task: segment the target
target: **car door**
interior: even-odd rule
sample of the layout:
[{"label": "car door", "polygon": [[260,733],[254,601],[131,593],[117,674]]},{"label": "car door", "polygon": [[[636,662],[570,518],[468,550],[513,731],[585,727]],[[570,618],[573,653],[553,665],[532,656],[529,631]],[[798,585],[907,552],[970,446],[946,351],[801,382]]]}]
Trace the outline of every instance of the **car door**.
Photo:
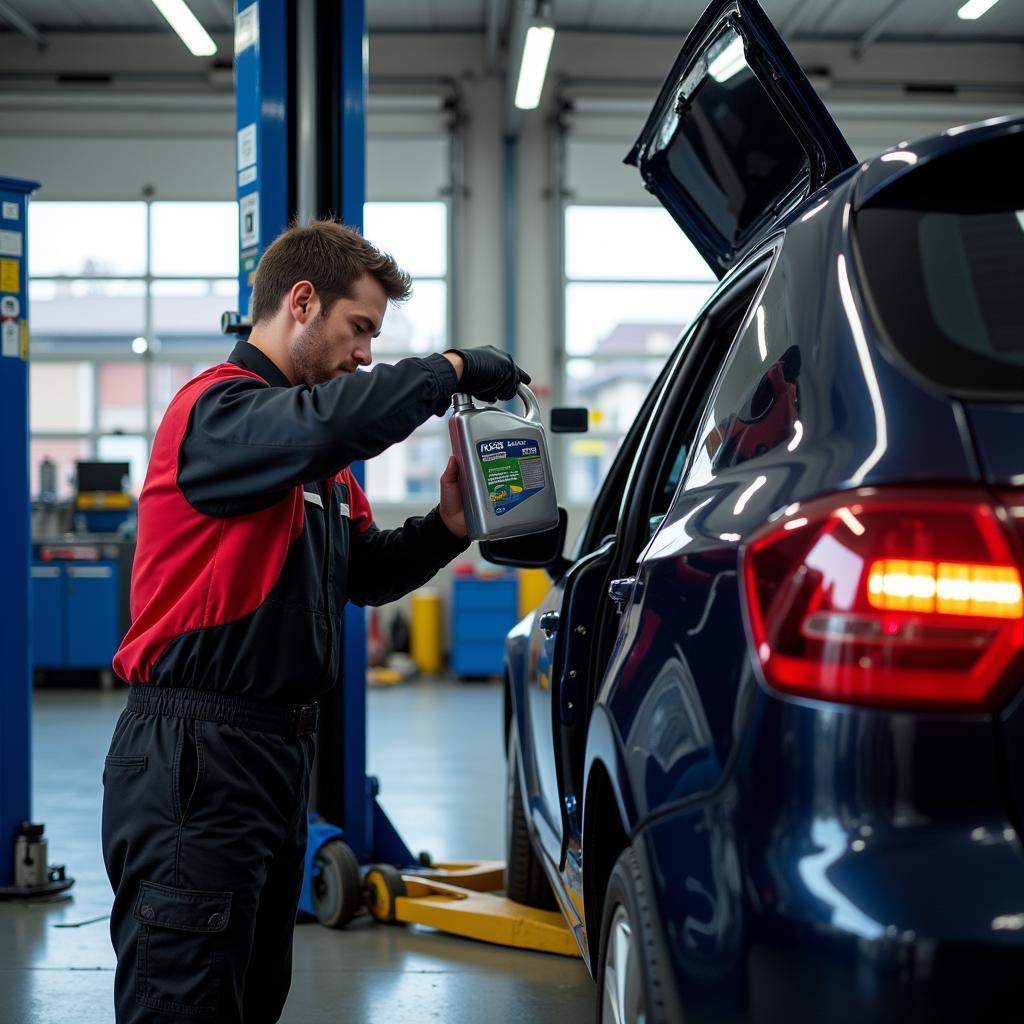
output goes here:
[{"label": "car door", "polygon": [[712,383],[769,267],[770,253],[728,282],[696,321],[666,369],[649,412],[625,454],[632,458],[628,469],[609,477],[605,490],[613,490],[619,503],[614,530],[570,571],[561,604],[558,628],[562,639],[553,646],[549,688],[556,791],[545,798],[561,812],[561,840],[556,855],[569,876],[569,892],[580,895],[572,879],[581,860],[583,794],[586,741],[591,712],[605,683],[607,669],[627,636],[618,610],[629,595],[630,570],[634,575],[637,557],[659,527],[678,481]]},{"label": "car door", "polygon": [[524,689],[525,706],[519,716],[527,795],[531,816],[541,843],[549,858],[557,863],[566,838],[576,825],[571,806],[567,811],[559,778],[564,758],[574,758],[576,750],[563,747],[562,729],[576,727],[582,691],[589,676],[598,601],[606,588],[614,541],[633,464],[657,411],[666,385],[696,330],[696,325],[661,373],[626,436],[605,479],[574,552],[571,565],[549,592],[535,617],[529,641],[529,668]]},{"label": "car door", "polygon": [[[778,254],[781,239],[770,241],[768,250],[755,253],[747,271],[726,284],[709,314],[716,323],[709,335],[708,355],[682,365],[659,432],[652,439],[631,497],[631,514],[622,521],[605,617],[617,630],[617,641],[606,668],[598,698],[620,732],[630,785],[629,802],[640,818],[684,792],[710,789],[717,781],[720,767],[702,690],[688,656],[695,644],[705,645],[707,618],[718,615],[726,589],[735,585],[734,551],[710,550],[704,558],[687,562],[665,559],[663,554],[701,531],[711,497],[699,494],[682,503],[679,498],[680,481],[705,449],[707,416],[711,398],[738,339],[756,331],[757,316]],[[791,390],[781,362],[766,366],[758,392],[771,390],[772,381],[779,380],[778,400],[760,404],[787,410]],[[738,432],[737,454],[752,435],[783,436],[771,409],[744,433]],[[715,664],[727,660],[743,642],[741,634],[725,631],[729,648],[708,651],[712,678]],[[724,694],[712,694],[717,710],[728,702]],[[722,455],[735,437],[721,444]]]},{"label": "car door", "polygon": [[856,162],[854,154],[784,42],[755,0],[714,0],[688,37],[644,127],[625,161],[639,168],[647,188],[658,198],[720,278],[769,234],[799,202]]}]

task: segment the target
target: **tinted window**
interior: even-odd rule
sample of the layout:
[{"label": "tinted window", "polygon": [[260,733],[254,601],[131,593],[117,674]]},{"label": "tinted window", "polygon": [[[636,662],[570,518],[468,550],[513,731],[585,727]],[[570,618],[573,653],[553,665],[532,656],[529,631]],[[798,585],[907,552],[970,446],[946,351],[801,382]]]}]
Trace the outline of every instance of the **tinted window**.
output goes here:
[{"label": "tinted window", "polygon": [[786,445],[791,450],[798,445],[803,433],[800,417],[800,397],[799,382],[802,359],[787,317],[787,305],[781,301],[784,286],[779,274],[775,276],[741,329],[698,434],[699,440],[686,481],[687,488],[703,485],[718,473]]},{"label": "tinted window", "polygon": [[880,323],[891,342],[916,369],[952,392],[1024,393],[1024,325],[1021,308],[1024,265],[1024,131],[931,162],[905,176],[858,215],[855,227],[866,285]]},{"label": "tinted window", "polygon": [[[738,351],[743,341],[737,342],[737,334],[746,322],[749,308],[769,264],[765,260],[754,272],[721,297],[715,308],[706,315],[710,331],[703,343],[705,354],[698,364],[680,367],[688,376],[678,376],[674,386],[682,397],[673,434],[659,452],[651,452],[649,457],[660,460],[660,466],[650,502],[649,513],[652,533],[668,510],[688,463],[697,459],[708,450],[707,440],[709,417],[713,415],[713,404],[707,402],[725,365],[731,368],[724,372],[729,376],[738,361]],[[795,400],[795,382],[792,387]]]},{"label": "tinted window", "polygon": [[744,60],[741,38],[731,31],[708,51],[708,72],[682,104],[678,119],[672,118],[665,125],[666,132],[676,129],[657,161],[666,161],[678,194],[698,208],[715,231],[734,247],[761,218],[810,175],[807,155]]}]

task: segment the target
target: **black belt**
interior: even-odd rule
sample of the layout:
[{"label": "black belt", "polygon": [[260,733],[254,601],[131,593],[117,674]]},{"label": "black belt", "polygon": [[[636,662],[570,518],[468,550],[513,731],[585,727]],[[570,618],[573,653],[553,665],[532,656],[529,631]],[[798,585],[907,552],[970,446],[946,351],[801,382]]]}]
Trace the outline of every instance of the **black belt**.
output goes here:
[{"label": "black belt", "polygon": [[134,712],[211,721],[257,731],[299,737],[316,733],[319,717],[318,703],[285,705],[271,705],[236,696],[209,691],[135,684],[131,686],[126,706]]}]

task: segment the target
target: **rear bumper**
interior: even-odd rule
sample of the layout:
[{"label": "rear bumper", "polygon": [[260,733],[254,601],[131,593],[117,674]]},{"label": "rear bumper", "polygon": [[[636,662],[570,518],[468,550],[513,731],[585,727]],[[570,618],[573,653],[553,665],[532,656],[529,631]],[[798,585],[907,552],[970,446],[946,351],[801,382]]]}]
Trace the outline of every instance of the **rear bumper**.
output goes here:
[{"label": "rear bumper", "polygon": [[1019,1004],[1024,964],[1024,863],[1015,833],[1005,824],[908,827],[901,835],[855,837],[832,819],[778,820],[779,835],[787,837],[772,847],[751,847],[751,837],[738,835],[733,825],[737,794],[733,788],[705,806],[655,821],[637,836],[636,845],[657,911],[656,930],[670,1019],[745,1024],[811,1024],[870,1021],[918,1024],[1005,1018],[1006,1008]]},{"label": "rear bumper", "polygon": [[657,926],[676,1019],[737,1024],[884,1022],[908,1024],[1006,1019],[1006,1007],[1019,1007],[1024,965],[1024,850],[1011,816],[1009,786],[997,747],[997,731],[991,716],[911,715],[780,700],[761,693],[724,784],[704,801],[648,818],[635,840],[657,906]]}]

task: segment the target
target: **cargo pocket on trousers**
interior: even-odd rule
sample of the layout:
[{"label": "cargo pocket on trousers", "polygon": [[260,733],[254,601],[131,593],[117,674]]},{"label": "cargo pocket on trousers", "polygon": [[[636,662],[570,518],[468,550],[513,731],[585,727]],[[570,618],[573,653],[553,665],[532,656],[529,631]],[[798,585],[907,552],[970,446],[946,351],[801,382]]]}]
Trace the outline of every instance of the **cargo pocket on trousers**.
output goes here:
[{"label": "cargo pocket on trousers", "polygon": [[178,889],[142,881],[133,916],[139,925],[136,1001],[140,1006],[193,1017],[215,1017],[219,1010],[224,958],[224,933],[229,921],[232,893]]},{"label": "cargo pocket on trousers", "polygon": [[146,771],[148,760],[146,755],[106,755],[102,779],[104,786],[107,781],[107,770],[111,769],[122,775],[140,774]]}]

